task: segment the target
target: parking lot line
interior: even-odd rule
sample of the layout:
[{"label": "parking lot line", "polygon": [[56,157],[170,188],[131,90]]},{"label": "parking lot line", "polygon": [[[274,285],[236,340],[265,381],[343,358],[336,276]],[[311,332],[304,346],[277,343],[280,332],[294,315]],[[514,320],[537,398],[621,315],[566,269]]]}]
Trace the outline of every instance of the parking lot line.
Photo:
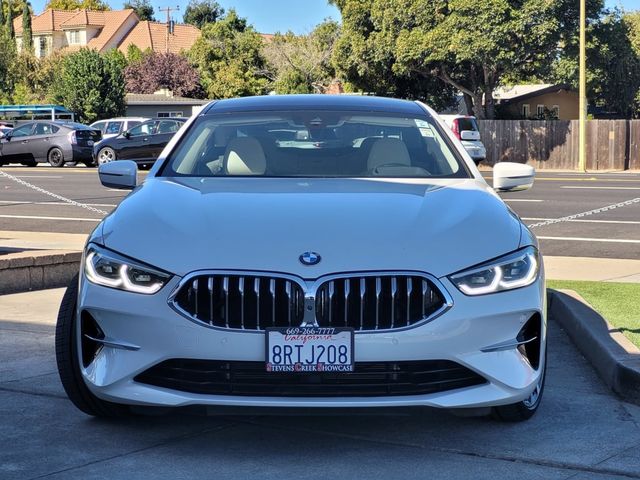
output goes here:
[{"label": "parking lot line", "polygon": [[[71,204],[63,202],[42,202],[20,201],[12,201],[0,200],[0,204],[17,205],[41,205],[64,206],[76,206]],[[85,205],[99,207],[117,207],[117,204],[109,204],[89,203],[85,203]]]},{"label": "parking lot line", "polygon": [[539,199],[504,199],[503,197],[503,201],[508,202],[533,202],[535,203],[542,202],[545,200]]},{"label": "parking lot line", "polygon": [[0,215],[0,218],[24,219],[41,220],[71,221],[94,222],[98,222],[103,219],[85,218],[61,217],[38,216],[18,215]]},{"label": "parking lot line", "polygon": [[574,237],[562,237],[540,236],[536,236],[540,240],[547,240],[566,241],[589,242],[612,243],[623,243],[640,244],[640,240],[628,239],[618,239],[596,238]]},{"label": "parking lot line", "polygon": [[640,190],[640,187],[630,187],[610,186],[561,186],[561,188],[566,189],[585,189],[606,190]]},{"label": "parking lot line", "polygon": [[[607,224],[619,224],[640,225],[640,221],[635,221],[613,220],[596,220],[590,219],[592,220],[582,219],[571,219],[564,222],[582,223]],[[544,218],[526,217],[528,218],[523,217],[522,220],[529,221],[545,221],[554,220],[551,218]]]}]

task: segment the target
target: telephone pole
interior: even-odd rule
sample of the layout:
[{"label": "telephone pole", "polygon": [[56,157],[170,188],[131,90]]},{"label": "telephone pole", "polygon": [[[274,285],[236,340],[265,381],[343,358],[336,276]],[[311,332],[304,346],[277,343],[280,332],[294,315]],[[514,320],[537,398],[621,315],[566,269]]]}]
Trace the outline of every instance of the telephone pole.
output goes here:
[{"label": "telephone pole", "polygon": [[579,65],[579,158],[578,167],[579,171],[586,172],[586,122],[587,110],[586,87],[586,0],[580,0],[580,42]]},{"label": "telephone pole", "polygon": [[161,12],[166,12],[166,22],[167,26],[166,31],[166,53],[169,53],[169,36],[171,28],[171,12],[174,11],[179,11],[181,7],[177,6],[175,8],[169,7],[163,8],[159,8],[160,13]]}]

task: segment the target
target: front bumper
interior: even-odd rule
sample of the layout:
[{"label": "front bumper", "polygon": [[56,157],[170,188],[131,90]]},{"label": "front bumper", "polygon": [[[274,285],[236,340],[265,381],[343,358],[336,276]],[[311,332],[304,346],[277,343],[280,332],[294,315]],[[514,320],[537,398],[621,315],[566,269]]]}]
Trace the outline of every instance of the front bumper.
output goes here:
[{"label": "front bumper", "polygon": [[263,333],[210,329],[197,324],[181,316],[168,305],[167,299],[180,280],[176,276],[157,294],[148,296],[129,293],[91,284],[83,278],[80,286],[78,311],[90,314],[110,341],[120,345],[116,347],[104,346],[88,366],[81,369],[87,386],[97,396],[105,400],[128,404],[166,406],[205,405],[267,407],[384,407],[425,406],[453,408],[472,408],[515,403],[527,398],[535,387],[543,370],[543,364],[534,369],[527,358],[515,347],[490,351],[493,346],[512,342],[526,323],[534,317],[540,322],[540,358],[544,359],[546,340],[546,301],[543,271],[538,280],[528,287],[486,296],[468,297],[462,294],[446,279],[440,279],[453,298],[453,307],[431,322],[404,330],[372,333],[356,333],[354,350],[355,362],[392,362],[434,360],[450,360],[470,369],[486,379],[486,384],[424,395],[360,397],[286,397],[207,395],[190,393],[143,384],[133,380],[137,375],[164,361],[174,359],[197,359],[263,362],[265,358],[265,339]]}]

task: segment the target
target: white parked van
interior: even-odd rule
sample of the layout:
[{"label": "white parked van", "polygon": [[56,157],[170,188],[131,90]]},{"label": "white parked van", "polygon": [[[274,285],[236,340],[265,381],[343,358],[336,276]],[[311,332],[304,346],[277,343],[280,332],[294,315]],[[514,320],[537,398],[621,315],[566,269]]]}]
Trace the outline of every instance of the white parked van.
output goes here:
[{"label": "white parked van", "polygon": [[457,138],[461,141],[466,150],[477,165],[486,158],[486,150],[480,138],[480,134],[475,117],[462,115],[439,115],[452,130]]}]

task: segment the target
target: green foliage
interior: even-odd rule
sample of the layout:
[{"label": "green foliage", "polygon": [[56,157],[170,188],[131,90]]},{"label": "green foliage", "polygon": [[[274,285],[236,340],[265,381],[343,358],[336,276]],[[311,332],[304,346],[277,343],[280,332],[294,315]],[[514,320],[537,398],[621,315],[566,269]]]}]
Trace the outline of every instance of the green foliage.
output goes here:
[{"label": "green foliage", "polygon": [[31,13],[28,2],[25,2],[22,14],[22,48],[26,51],[32,51],[33,49],[32,22],[31,17]]},{"label": "green foliage", "polygon": [[[463,93],[472,103],[476,116],[494,118],[492,91],[506,78],[521,78],[535,75],[544,76],[558,54],[558,47],[566,43],[577,23],[577,2],[573,0],[427,0],[334,0],[343,17],[343,33],[337,44],[334,57],[340,72],[350,81],[366,91],[404,96],[430,97],[435,101],[447,92],[432,81],[437,79],[447,86]],[[590,10],[597,16],[602,7],[602,0],[588,0]]]},{"label": "green foliage", "polygon": [[203,87],[210,98],[226,98],[239,96],[254,95],[265,93],[268,82],[265,69],[265,60],[261,54],[262,38],[252,27],[248,26],[246,20],[237,16],[235,10],[230,10],[220,21],[204,25],[201,36],[190,50],[189,55],[190,60],[198,69]]},{"label": "green foliage", "polygon": [[336,72],[331,61],[333,46],[339,34],[339,25],[332,21],[326,21],[318,25],[309,35],[296,35],[291,32],[284,34],[276,34],[272,40],[265,43],[263,51],[268,63],[274,90],[278,93],[323,93],[336,76]]},{"label": "green foliage", "polygon": [[45,6],[45,9],[70,10],[82,9],[97,10],[112,10],[107,3],[100,0],[49,0]]},{"label": "green foliage", "polygon": [[0,101],[5,103],[7,98],[11,95],[13,88],[12,72],[13,62],[16,54],[15,47],[15,43],[10,38],[7,32],[2,28],[0,28]]},{"label": "green foliage", "polygon": [[0,35],[5,27],[5,19],[4,8],[4,4],[3,0],[0,0]]},{"label": "green foliage", "polygon": [[[589,104],[599,107],[609,113],[629,118],[640,114],[635,102],[636,96],[640,94],[640,45],[634,43],[640,36],[635,23],[640,16],[622,15],[618,10],[602,15],[590,23],[587,30],[587,96]],[[579,74],[578,59],[578,35],[576,31],[573,37],[567,36],[567,42],[560,55],[551,65],[551,69],[547,79],[555,83],[567,83],[577,90]]]},{"label": "green foliage", "polygon": [[127,47],[126,59],[128,63],[131,64],[139,62],[143,60],[144,58],[153,52],[148,48],[143,52],[137,45],[131,44]]},{"label": "green foliage", "polygon": [[380,0],[335,0],[336,6],[340,9],[342,16],[342,30],[333,50],[333,63],[337,70],[337,74],[356,89],[366,93],[404,98],[412,98],[424,100],[437,109],[443,107],[453,102],[454,89],[433,76],[429,70],[423,71],[406,67],[399,70],[396,43],[401,32],[409,32],[420,24],[425,32],[435,24],[429,20],[435,13],[433,2],[422,0],[399,0],[392,2]]},{"label": "green foliage", "polygon": [[124,2],[123,7],[125,9],[133,9],[141,21],[155,21],[154,12],[153,6],[149,0],[132,0]]},{"label": "green foliage", "polygon": [[63,105],[76,113],[80,122],[90,123],[100,118],[122,115],[125,111],[124,94],[124,80],[122,72],[124,57],[116,51],[102,56],[94,50],[84,48],[79,51],[67,56],[63,64],[63,71],[56,79],[52,88],[53,98],[55,102]]},{"label": "green foliage", "polygon": [[14,39],[15,35],[13,24],[14,13],[13,9],[12,0],[7,0],[7,11],[5,29],[7,34],[10,39]]},{"label": "green foliage", "polygon": [[224,13],[224,9],[215,0],[191,0],[185,10],[183,18],[184,23],[191,24],[201,29],[207,24],[216,22]]}]

